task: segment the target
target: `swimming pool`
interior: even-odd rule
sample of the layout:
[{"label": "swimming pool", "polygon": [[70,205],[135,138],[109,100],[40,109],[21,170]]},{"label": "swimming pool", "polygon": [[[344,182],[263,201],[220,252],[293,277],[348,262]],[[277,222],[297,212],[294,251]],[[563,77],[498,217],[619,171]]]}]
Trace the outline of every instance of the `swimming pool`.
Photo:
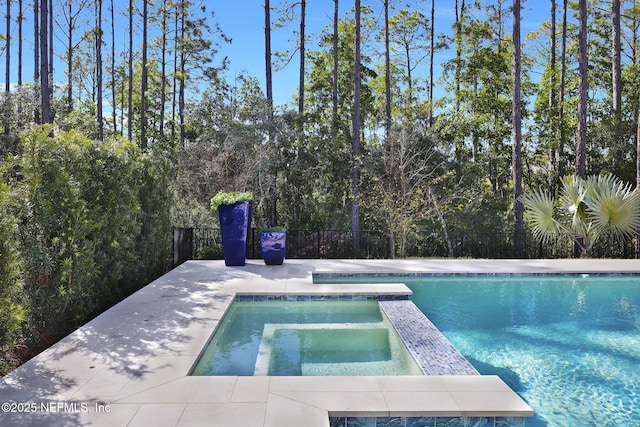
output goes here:
[{"label": "swimming pool", "polygon": [[191,375],[241,375],[299,376],[362,375],[422,375],[422,372],[376,301],[234,301],[191,371]]},{"label": "swimming pool", "polygon": [[640,425],[640,275],[593,275],[517,275],[507,276],[479,275],[403,277],[377,278],[371,276],[319,278],[315,281],[340,283],[402,281],[414,292],[411,299],[474,366],[481,374],[497,374],[534,409],[536,416],[527,420],[527,426],[623,426]]}]

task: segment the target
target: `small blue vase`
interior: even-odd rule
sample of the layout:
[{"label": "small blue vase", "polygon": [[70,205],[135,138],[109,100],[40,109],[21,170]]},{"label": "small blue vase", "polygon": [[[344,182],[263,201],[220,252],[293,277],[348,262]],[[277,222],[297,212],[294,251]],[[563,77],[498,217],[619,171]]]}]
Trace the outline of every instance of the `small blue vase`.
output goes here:
[{"label": "small blue vase", "polygon": [[260,236],[262,255],[266,265],[282,265],[285,257],[286,249],[286,231],[277,231],[273,232],[261,232]]}]

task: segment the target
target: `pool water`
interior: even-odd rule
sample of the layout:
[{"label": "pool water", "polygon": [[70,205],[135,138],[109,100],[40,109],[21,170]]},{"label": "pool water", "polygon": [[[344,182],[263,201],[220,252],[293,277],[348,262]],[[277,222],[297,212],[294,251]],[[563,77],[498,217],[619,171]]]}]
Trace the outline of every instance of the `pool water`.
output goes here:
[{"label": "pool water", "polygon": [[422,375],[421,371],[386,317],[381,311],[376,301],[234,301],[191,371],[191,375],[257,375],[286,376],[369,375]]},{"label": "pool water", "polygon": [[[411,299],[481,374],[497,374],[534,409],[536,416],[527,420],[527,426],[640,426],[640,276],[630,275],[625,276],[581,275],[539,276],[474,276],[401,278],[414,293]],[[400,281],[397,276],[377,281]],[[364,281],[371,283],[374,278],[368,276]],[[345,277],[335,280],[344,283]]]}]

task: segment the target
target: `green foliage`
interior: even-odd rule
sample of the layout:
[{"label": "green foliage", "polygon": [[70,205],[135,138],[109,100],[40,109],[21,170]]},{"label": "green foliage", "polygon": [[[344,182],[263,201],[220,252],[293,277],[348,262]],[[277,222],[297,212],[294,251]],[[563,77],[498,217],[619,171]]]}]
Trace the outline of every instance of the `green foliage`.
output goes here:
[{"label": "green foliage", "polygon": [[[0,375],[10,368],[2,356],[13,349],[25,317],[24,309],[21,303],[19,281],[20,262],[16,248],[15,236],[16,232],[16,223],[9,205],[11,197],[9,186],[0,178],[0,209],[3,213],[0,217]],[[0,175],[3,179],[6,173],[4,166],[0,164]]]},{"label": "green foliage", "polygon": [[555,204],[552,196],[547,190],[543,189],[523,195],[521,199],[527,210],[527,219],[531,225],[534,239],[535,238],[545,244],[558,233],[558,227],[554,218],[555,212]]},{"label": "green foliage", "polygon": [[584,180],[572,175],[562,178],[562,195],[556,202],[546,190],[534,190],[520,197],[525,207],[525,217],[529,223],[535,237],[544,242],[557,235],[567,236],[575,240],[582,250],[582,257],[590,256],[594,244],[600,237],[611,234],[617,237],[633,236],[640,226],[640,192],[612,175],[603,175],[591,176]]},{"label": "green foliage", "polygon": [[261,154],[268,131],[267,103],[259,92],[258,84],[255,79],[246,79],[240,88],[233,87],[222,81],[213,81],[205,91],[200,103],[190,106],[187,116],[189,120],[188,127],[192,130],[193,136],[189,144],[177,150],[176,176],[172,184],[177,194],[177,203],[174,207],[174,225],[195,226],[211,226],[215,221],[211,207],[211,196],[224,189],[251,189],[256,194],[254,183],[259,169],[259,164],[263,162]]},{"label": "green foliage", "polygon": [[[459,173],[469,163],[475,163],[483,168],[484,173],[491,182],[493,194],[506,200],[510,197],[511,159],[510,145],[512,104],[511,99],[511,69],[512,53],[511,40],[503,36],[503,12],[489,6],[483,7],[479,1],[467,6],[458,25],[455,36],[457,55],[444,64],[443,83],[449,95],[439,100],[438,105],[443,113],[438,116],[434,125],[442,140],[453,146]],[[527,87],[527,76],[523,73],[523,88]]]},{"label": "green foliage", "polygon": [[430,217],[438,206],[433,190],[435,183],[443,172],[438,154],[432,147],[432,141],[421,140],[414,134],[410,134],[406,129],[393,129],[386,148],[381,151],[372,152],[371,158],[377,163],[367,165],[365,179],[363,204],[379,222],[390,238],[390,244],[395,253],[402,257],[406,256],[411,242],[416,240],[419,231],[418,227],[425,219]]},{"label": "green foliage", "polygon": [[211,201],[211,207],[213,211],[217,211],[220,205],[230,205],[242,201],[253,201],[253,195],[248,192],[224,192],[220,191],[214,196]]},{"label": "green foliage", "polygon": [[89,101],[82,101],[75,109],[64,114],[60,114],[57,123],[61,130],[66,131],[70,131],[81,132],[88,137],[93,139],[97,139],[98,133],[98,124],[95,118],[97,108],[95,102]]},{"label": "green foliage", "polygon": [[217,245],[212,247],[206,247],[200,250],[198,255],[198,259],[211,260],[219,260],[224,258],[224,254],[223,252],[222,245]]},{"label": "green foliage", "polygon": [[23,156],[15,159],[14,169],[20,172],[13,178],[16,191],[14,210],[19,222],[20,250],[24,263],[23,286],[28,302],[29,323],[33,331],[66,332],[87,320],[107,305],[120,299],[149,280],[153,274],[158,274],[167,250],[168,223],[167,184],[163,171],[133,144],[122,140],[114,140],[103,143],[93,142],[76,132],[57,132],[52,127],[35,128],[23,135]]},{"label": "green foliage", "polygon": [[[286,220],[277,222],[313,229],[328,228],[346,228],[350,227],[351,197],[351,182],[349,174],[351,167],[354,86],[353,81],[354,59],[354,19],[350,16],[338,23],[338,72],[336,113],[334,117],[333,86],[332,24],[324,28],[320,41],[321,49],[307,52],[308,74],[305,87],[305,109],[303,117],[295,117],[296,121],[304,120],[303,132],[298,125],[293,127],[298,134],[284,136],[280,142],[289,144],[283,149],[285,166],[280,173],[280,211]],[[374,109],[375,100],[373,82],[376,75],[368,51],[363,48],[360,71],[361,83],[361,108],[362,128],[374,129],[378,121],[379,112]],[[375,31],[375,22],[371,8],[365,5],[362,9],[362,39],[366,40]],[[289,125],[290,117],[284,117],[283,127]],[[362,149],[364,159],[367,142],[363,140]]]},{"label": "green foliage", "polygon": [[137,257],[136,262],[139,267],[127,273],[133,278],[129,284],[127,294],[148,283],[168,271],[171,246],[171,222],[170,209],[173,204],[174,195],[171,189],[171,182],[173,169],[168,159],[157,155],[141,155],[137,170],[140,178],[137,194],[140,206],[140,212],[136,218],[141,230],[136,240],[136,252],[132,255]]}]

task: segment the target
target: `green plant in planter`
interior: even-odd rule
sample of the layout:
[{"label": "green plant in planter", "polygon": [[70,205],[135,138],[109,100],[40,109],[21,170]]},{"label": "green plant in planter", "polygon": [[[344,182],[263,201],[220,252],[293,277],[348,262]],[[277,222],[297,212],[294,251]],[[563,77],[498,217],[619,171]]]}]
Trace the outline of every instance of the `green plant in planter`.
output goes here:
[{"label": "green plant in planter", "polygon": [[251,208],[252,194],[245,192],[219,192],[212,198],[211,205],[212,209],[217,212],[219,217],[224,259],[227,266],[245,266],[247,250],[247,243],[251,220]]},{"label": "green plant in planter", "polygon": [[240,201],[252,201],[253,197],[251,193],[247,192],[226,192],[220,191],[212,198],[211,203],[211,208],[215,213],[220,205],[230,205]]}]

